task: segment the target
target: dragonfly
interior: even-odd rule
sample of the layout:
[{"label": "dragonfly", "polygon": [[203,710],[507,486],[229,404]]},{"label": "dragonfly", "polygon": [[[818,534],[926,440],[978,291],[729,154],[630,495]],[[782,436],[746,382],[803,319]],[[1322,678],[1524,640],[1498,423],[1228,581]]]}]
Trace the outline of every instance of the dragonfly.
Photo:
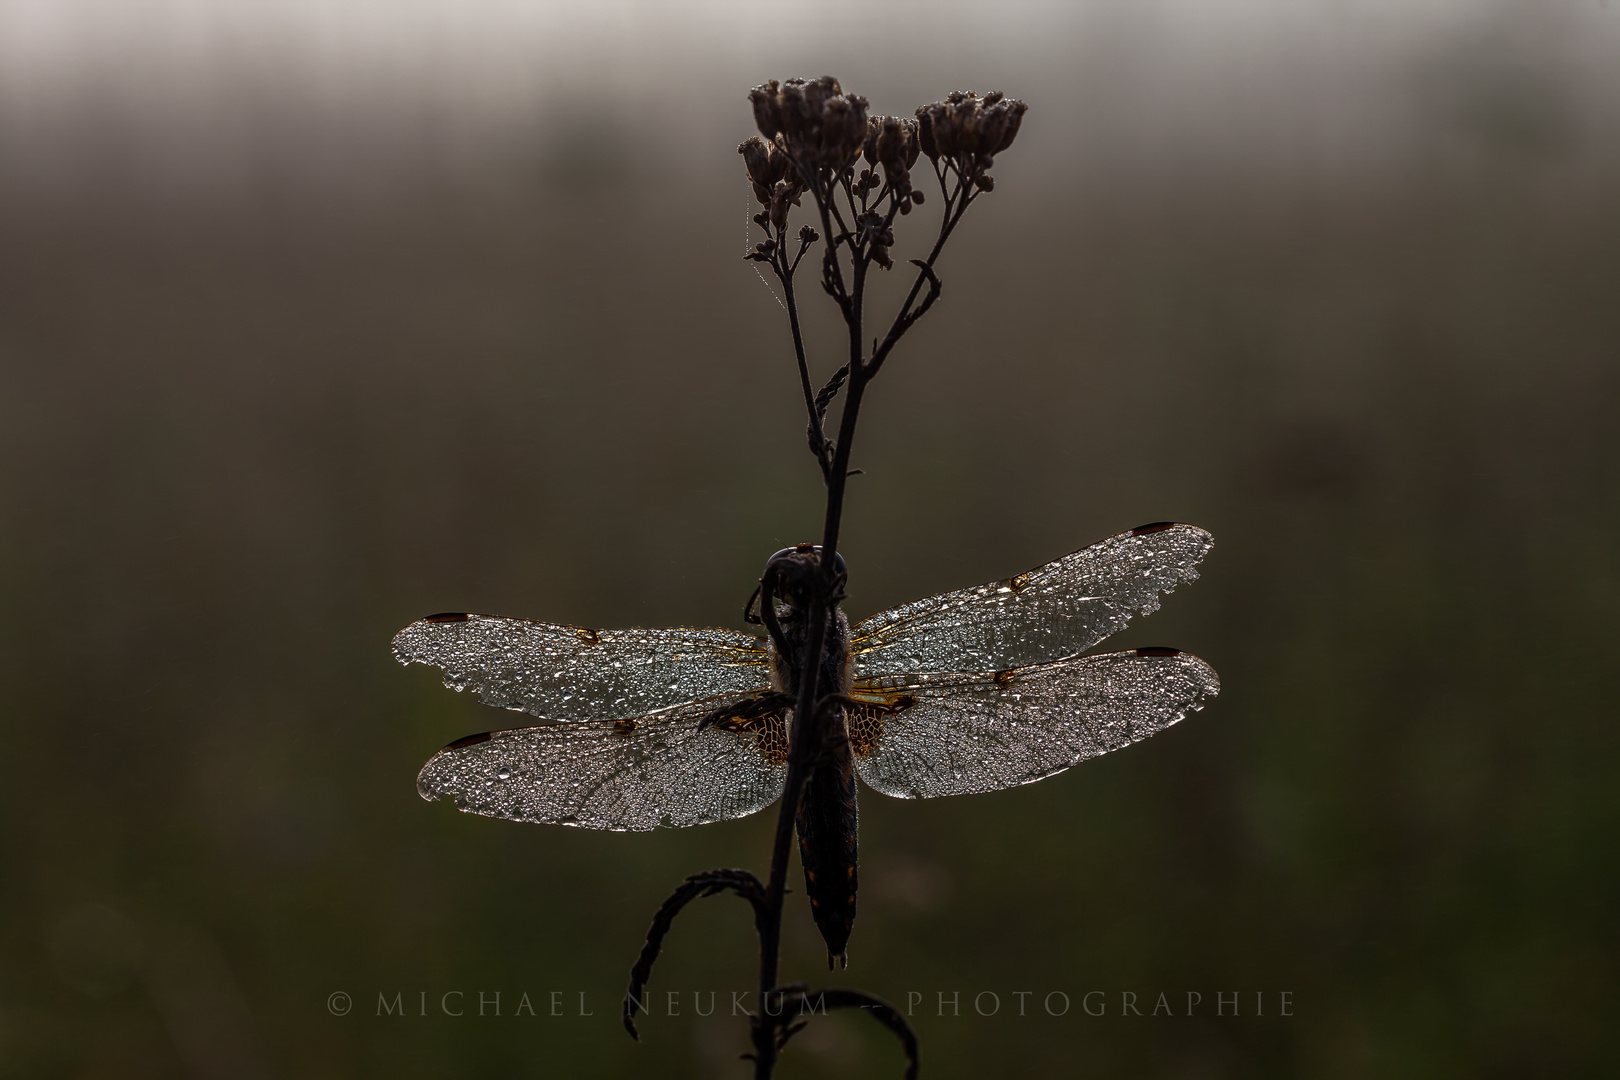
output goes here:
[{"label": "dragonfly", "polygon": [[[1162,595],[1197,578],[1196,566],[1212,547],[1212,535],[1192,525],[1161,521],[1130,530],[1010,578],[917,600],[851,624],[835,603],[821,659],[823,737],[795,820],[806,890],[830,960],[846,964],[857,894],[857,779],[881,795],[912,799],[990,792],[1032,783],[1159,733],[1205,705],[1221,688],[1214,668],[1189,652],[1159,647],[1089,652],[1135,617],[1157,611]],[[429,801],[450,797],[460,811],[510,820],[620,831],[693,826],[748,816],[774,803],[783,793],[808,624],[804,582],[820,562],[820,547],[805,544],[773,554],[762,578],[782,584],[749,600],[744,619],[773,629],[766,637],[728,629],[677,628],[600,630],[472,613],[433,614],[402,629],[392,643],[397,660],[441,668],[445,685],[542,722],[461,737],[431,756],[418,776],[418,793]]]}]

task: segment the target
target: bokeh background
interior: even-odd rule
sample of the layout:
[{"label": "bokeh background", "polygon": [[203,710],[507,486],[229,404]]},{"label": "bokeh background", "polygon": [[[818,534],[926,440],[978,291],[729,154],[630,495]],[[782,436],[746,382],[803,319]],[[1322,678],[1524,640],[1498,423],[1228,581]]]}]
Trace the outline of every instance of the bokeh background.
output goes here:
[{"label": "bokeh background", "polygon": [[[682,832],[619,836],[484,820],[416,797],[415,771],[445,741],[512,721],[390,659],[391,634],[431,610],[478,610],[587,625],[737,625],[768,553],[817,533],[821,494],[804,442],[783,310],[747,262],[749,192],[733,146],[751,132],[745,90],[765,78],[834,73],[881,112],[905,112],[954,88],[1001,89],[1032,103],[1024,130],[944,258],[945,294],[868,395],[846,525],[851,614],[1014,573],[1146,520],[1186,519],[1217,536],[1202,579],[1114,641],[1195,650],[1224,678],[1213,707],[1155,740],[1030,788],[954,801],[863,801],[863,895],[846,982],[917,1007],[928,1077],[1561,1076],[1611,1070],[1620,861],[1614,696],[1620,470],[1620,10],[1603,2],[1199,2],[707,4],[275,0],[0,1],[0,799],[0,1075],[26,1077],[741,1076],[745,1034],[727,996],[753,984],[753,936],[742,906],[715,898],[682,916],[657,974],[661,1006],[632,1045],[612,1015],[651,912],[682,875],[721,864],[765,870],[772,815]],[[783,1077],[896,1076],[900,1054],[867,1019],[818,1020],[788,1051]],[[786,975],[821,980],[821,947],[801,898],[789,908]],[[1145,1005],[1202,994],[1195,1016],[1120,1016],[1122,992]],[[818,305],[809,327],[821,372],[835,364],[836,329]],[[927,214],[905,220],[900,255],[923,247]],[[691,991],[719,994],[716,1017],[694,1017]],[[1215,1017],[1216,994],[1235,991],[1241,1015]],[[1050,991],[1071,995],[1066,1017],[1041,1012]],[[939,993],[960,993],[960,1017],[936,1015]],[[376,1016],[379,991],[411,1015]]]}]

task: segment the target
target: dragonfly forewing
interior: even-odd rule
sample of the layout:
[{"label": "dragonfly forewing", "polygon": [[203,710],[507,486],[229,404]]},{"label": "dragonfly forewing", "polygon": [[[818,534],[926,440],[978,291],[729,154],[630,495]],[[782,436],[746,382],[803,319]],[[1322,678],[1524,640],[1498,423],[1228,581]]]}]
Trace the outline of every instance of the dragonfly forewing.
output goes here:
[{"label": "dragonfly forewing", "polygon": [[1012,578],[919,600],[866,619],[854,628],[854,669],[857,677],[1014,668],[1080,654],[1125,627],[1132,616],[1157,610],[1160,596],[1198,577],[1195,567],[1213,545],[1211,534],[1189,524],[1157,523],[1123,533]]},{"label": "dragonfly forewing", "polygon": [[751,635],[727,630],[689,628],[597,630],[476,614],[436,615],[409,625],[394,638],[393,652],[401,664],[423,663],[443,669],[445,685],[457,690],[473,690],[485,703],[555,721],[614,720],[712,696],[758,690],[768,684],[764,643]]}]

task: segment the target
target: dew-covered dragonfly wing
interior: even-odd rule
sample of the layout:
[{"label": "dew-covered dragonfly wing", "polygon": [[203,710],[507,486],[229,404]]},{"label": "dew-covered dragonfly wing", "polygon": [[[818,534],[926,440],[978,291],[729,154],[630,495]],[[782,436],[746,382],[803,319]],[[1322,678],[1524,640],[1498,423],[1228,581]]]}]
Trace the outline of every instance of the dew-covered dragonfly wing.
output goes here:
[{"label": "dew-covered dragonfly wing", "polygon": [[[909,798],[989,791],[1029,783],[1162,731],[1219,691],[1216,673],[1198,658],[1168,648],[1078,655],[1159,604],[1160,595],[1197,577],[1195,566],[1213,544],[1209,534],[1188,524],[1161,523],[1130,530],[1016,577],[915,601],[865,620],[846,638],[827,642],[827,660],[853,682],[845,763],[880,793]],[[767,642],[743,632],[695,628],[596,630],[483,615],[432,615],[403,629],[393,643],[397,659],[441,667],[447,687],[475,690],[484,702],[554,722],[472,736],[448,745],[426,764],[417,783],[423,798],[453,797],[459,809],[490,816],[618,830],[692,825],[752,814],[780,796],[797,662],[773,656]]]},{"label": "dew-covered dragonfly wing", "polygon": [[1122,533],[1017,576],[908,603],[862,621],[853,630],[854,671],[857,677],[1006,669],[1078,655],[1125,627],[1134,614],[1148,614],[1158,608],[1160,595],[1197,578],[1196,565],[1212,547],[1212,535],[1194,526],[1177,523],[1155,523]]},{"label": "dew-covered dragonfly wing", "polygon": [[418,775],[418,791],[425,800],[453,797],[459,810],[492,817],[617,831],[646,831],[661,825],[684,827],[746,816],[766,807],[781,795],[786,774],[786,728],[780,711],[767,707],[749,708],[759,695],[727,696],[683,704],[623,720],[552,724],[496,731],[461,739],[434,754]]},{"label": "dew-covered dragonfly wing", "polygon": [[1138,742],[1178,722],[1220,691],[1218,678],[1207,662],[1177,650],[1151,648],[1079,657],[994,672],[928,674],[858,678],[851,696],[860,704],[851,710],[850,731],[857,773],[875,791],[899,798],[924,798],[999,790],[1041,780],[1089,759]]},{"label": "dew-covered dragonfly wing", "polygon": [[447,687],[474,690],[484,703],[555,721],[617,720],[700,699],[759,690],[768,684],[767,654],[761,639],[731,630],[687,628],[598,630],[485,615],[460,613],[431,616],[407,626],[393,639],[393,653],[402,664],[421,663],[442,668]]}]

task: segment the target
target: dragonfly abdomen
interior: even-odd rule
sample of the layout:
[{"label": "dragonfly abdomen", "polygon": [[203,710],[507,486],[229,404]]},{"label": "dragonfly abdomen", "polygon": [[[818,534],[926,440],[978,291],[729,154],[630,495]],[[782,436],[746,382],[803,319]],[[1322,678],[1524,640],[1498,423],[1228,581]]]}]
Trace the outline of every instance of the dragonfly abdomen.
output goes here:
[{"label": "dragonfly abdomen", "polygon": [[838,740],[815,766],[796,817],[800,856],[813,916],[827,946],[830,969],[835,962],[847,965],[847,944],[855,918],[858,877],[857,864],[857,794],[853,760],[847,740]]}]

